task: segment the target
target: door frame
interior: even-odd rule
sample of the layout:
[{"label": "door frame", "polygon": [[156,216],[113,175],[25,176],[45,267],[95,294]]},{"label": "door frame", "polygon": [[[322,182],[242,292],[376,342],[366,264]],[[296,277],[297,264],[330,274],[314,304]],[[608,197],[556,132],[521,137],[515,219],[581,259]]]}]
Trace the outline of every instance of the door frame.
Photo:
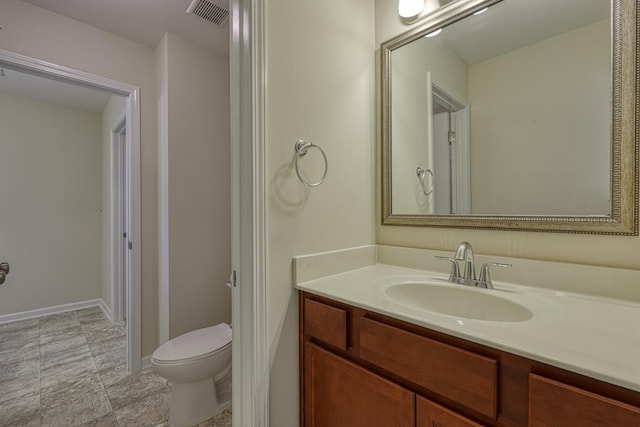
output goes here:
[{"label": "door frame", "polygon": [[140,164],[140,88],[132,85],[59,65],[0,49],[0,66],[5,66],[47,78],[96,89],[104,90],[113,94],[125,97],[126,101],[127,132],[126,136],[127,148],[126,168],[130,177],[128,191],[129,240],[131,240],[129,277],[127,325],[127,364],[129,372],[137,372],[141,367],[141,205],[140,201],[141,189]]},{"label": "door frame", "polygon": [[266,204],[267,196],[266,135],[266,61],[265,8],[263,0],[231,0],[231,21],[230,40],[232,191],[232,268],[236,276],[232,288],[233,351],[232,360],[233,390],[232,422],[234,426],[268,427],[269,422],[269,331],[267,297],[268,286],[267,227],[268,222]]},{"label": "door frame", "polygon": [[111,252],[111,280],[112,322],[119,322],[125,319],[125,294],[129,287],[127,263],[123,261],[125,253],[123,249],[123,241],[126,237],[128,217],[122,215],[124,207],[122,203],[123,197],[127,197],[127,192],[125,186],[128,180],[125,178],[126,170],[126,132],[123,145],[123,133],[127,130],[126,113],[115,122],[111,130],[110,153],[110,167],[111,171],[110,190],[111,210],[110,214],[111,230],[110,240]]},{"label": "door frame", "polygon": [[[451,213],[458,214],[470,214],[470,154],[469,131],[469,107],[466,101],[457,100],[436,83],[432,81],[428,72],[428,99],[430,106],[434,99],[441,105],[446,108],[450,115],[450,122],[449,131],[453,130],[455,134],[454,143],[450,144],[450,187]],[[433,124],[429,124],[431,138],[433,138]],[[428,116],[432,119],[432,111]]]}]

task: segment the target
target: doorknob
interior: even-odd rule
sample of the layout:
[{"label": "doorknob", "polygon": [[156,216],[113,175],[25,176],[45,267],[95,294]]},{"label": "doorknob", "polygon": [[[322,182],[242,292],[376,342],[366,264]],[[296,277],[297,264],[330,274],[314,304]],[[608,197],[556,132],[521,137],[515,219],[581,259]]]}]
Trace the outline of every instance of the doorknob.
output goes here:
[{"label": "doorknob", "polygon": [[2,262],[1,264],[0,262],[0,285],[1,285],[5,282],[6,278],[6,277],[9,273],[10,269],[10,265],[6,262]]}]

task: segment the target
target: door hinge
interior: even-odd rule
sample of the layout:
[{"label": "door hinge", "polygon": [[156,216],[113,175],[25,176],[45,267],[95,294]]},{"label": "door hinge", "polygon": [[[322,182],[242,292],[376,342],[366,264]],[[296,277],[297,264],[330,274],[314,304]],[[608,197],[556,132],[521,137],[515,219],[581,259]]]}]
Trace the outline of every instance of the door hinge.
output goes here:
[{"label": "door hinge", "polygon": [[128,249],[131,250],[132,250],[133,245],[131,241],[129,241],[128,244]]},{"label": "door hinge", "polygon": [[232,288],[237,286],[236,281],[236,272],[237,271],[233,270],[229,277],[229,282],[225,283],[225,287],[226,286],[231,289]]},{"label": "door hinge", "polygon": [[448,140],[450,144],[452,144],[456,142],[456,135],[455,131],[449,131],[448,134]]}]

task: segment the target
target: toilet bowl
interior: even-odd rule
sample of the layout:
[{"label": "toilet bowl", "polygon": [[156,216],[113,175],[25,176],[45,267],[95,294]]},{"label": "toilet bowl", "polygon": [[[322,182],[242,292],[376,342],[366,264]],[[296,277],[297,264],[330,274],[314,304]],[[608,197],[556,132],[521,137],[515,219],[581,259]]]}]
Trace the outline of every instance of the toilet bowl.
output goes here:
[{"label": "toilet bowl", "polygon": [[231,404],[230,386],[231,382],[231,349],[232,333],[229,325],[222,323],[215,326],[204,328],[183,334],[161,345],[153,354],[151,361],[153,371],[170,382],[169,423],[172,427],[185,427],[192,426],[211,417]]}]

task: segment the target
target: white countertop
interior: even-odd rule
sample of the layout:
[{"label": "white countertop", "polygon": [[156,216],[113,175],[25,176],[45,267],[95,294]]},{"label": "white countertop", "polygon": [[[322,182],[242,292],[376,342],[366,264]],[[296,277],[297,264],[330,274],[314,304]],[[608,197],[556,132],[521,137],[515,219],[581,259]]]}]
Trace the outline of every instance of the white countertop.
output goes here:
[{"label": "white countertop", "polygon": [[447,277],[439,273],[381,264],[376,264],[295,284],[297,289],[332,299],[491,347],[499,349],[640,392],[640,304],[620,300],[574,294],[494,281],[494,290],[480,290],[523,305],[534,315],[529,320],[517,322],[501,322],[467,319],[414,308],[394,302],[384,291],[391,286],[401,283],[439,281],[444,286],[463,286],[447,284]]}]

